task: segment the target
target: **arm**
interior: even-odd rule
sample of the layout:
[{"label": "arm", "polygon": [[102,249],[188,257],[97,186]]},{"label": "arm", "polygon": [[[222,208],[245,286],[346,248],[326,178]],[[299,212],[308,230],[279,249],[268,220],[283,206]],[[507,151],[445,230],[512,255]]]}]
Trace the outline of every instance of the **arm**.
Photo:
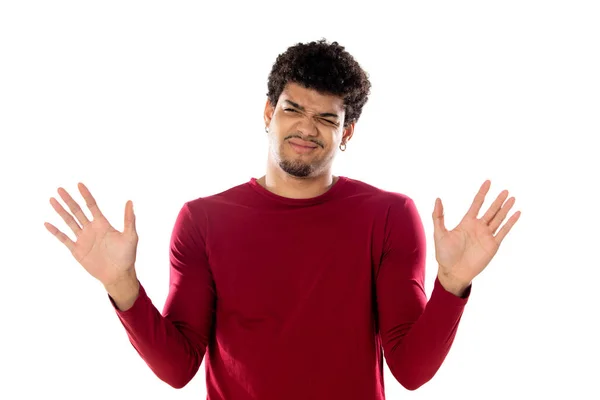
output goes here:
[{"label": "arm", "polygon": [[154,373],[163,381],[176,388],[182,388],[196,375],[205,354],[212,325],[215,303],[215,289],[205,250],[205,216],[201,210],[195,215],[187,202],[179,212],[171,237],[170,248],[170,285],[169,292],[162,314],[154,306],[139,281],[124,282],[122,289],[113,288],[108,294],[110,300],[129,337],[130,342]]},{"label": "arm", "polygon": [[470,285],[460,298],[446,290],[436,278],[430,300],[428,302],[424,289],[426,242],[422,222],[413,201],[404,196],[389,207],[385,231],[383,255],[376,278],[376,295],[380,331],[386,362],[393,375],[402,386],[409,390],[415,390],[430,380],[438,370],[448,353],[453,342],[460,319],[470,293]]}]

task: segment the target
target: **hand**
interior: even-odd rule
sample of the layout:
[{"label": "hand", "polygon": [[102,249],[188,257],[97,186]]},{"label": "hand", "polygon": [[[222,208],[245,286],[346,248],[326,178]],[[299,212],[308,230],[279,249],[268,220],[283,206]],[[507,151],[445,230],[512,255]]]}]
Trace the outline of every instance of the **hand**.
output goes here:
[{"label": "hand", "polygon": [[513,214],[498,232],[498,229],[514,204],[516,198],[512,197],[505,202],[509,191],[502,191],[481,219],[477,217],[491,184],[487,179],[480,188],[470,208],[460,223],[453,230],[449,231],[445,228],[442,202],[438,197],[433,211],[435,250],[436,256],[439,266],[438,278],[444,287],[455,294],[459,294],[470,285],[473,278],[483,271],[498,251],[500,244],[520,217],[520,211]]},{"label": "hand", "polygon": [[58,188],[58,193],[76,218],[66,211],[55,198],[50,198],[50,203],[54,209],[62,218],[75,234],[76,242],[72,241],[69,237],[48,222],[44,224],[47,229],[51,233],[69,249],[74,257],[85,269],[89,273],[106,286],[117,284],[121,280],[135,276],[134,268],[138,238],[135,226],[135,218],[132,201],[128,201],[125,206],[124,231],[120,232],[114,229],[103,215],[98,207],[94,198],[83,183],[79,183],[78,187],[93,217],[92,222],[88,219],[80,207],[63,188]]}]

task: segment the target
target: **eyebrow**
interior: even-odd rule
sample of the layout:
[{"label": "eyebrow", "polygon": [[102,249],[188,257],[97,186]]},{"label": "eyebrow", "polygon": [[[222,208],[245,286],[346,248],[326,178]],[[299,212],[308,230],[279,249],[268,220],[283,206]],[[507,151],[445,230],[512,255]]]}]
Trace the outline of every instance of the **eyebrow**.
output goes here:
[{"label": "eyebrow", "polygon": [[[289,103],[292,106],[303,111],[306,109],[302,106],[290,100],[286,100],[288,99],[284,100],[285,103]],[[324,117],[333,117],[338,119],[340,118],[337,114],[328,112],[326,113],[322,113],[318,114],[319,116]]]}]

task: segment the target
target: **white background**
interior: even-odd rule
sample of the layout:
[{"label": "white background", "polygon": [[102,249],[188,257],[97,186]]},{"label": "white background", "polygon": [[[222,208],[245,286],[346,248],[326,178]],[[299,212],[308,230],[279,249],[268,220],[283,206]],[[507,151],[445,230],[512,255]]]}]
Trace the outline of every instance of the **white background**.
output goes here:
[{"label": "white background", "polygon": [[431,218],[436,195],[443,199],[449,229],[460,220],[483,180],[491,178],[492,186],[485,208],[502,189],[509,189],[523,215],[490,265],[476,280],[452,350],[436,377],[415,392],[406,391],[387,373],[386,390],[389,399],[447,399],[544,398],[551,395],[576,399],[599,399],[598,256],[598,137],[600,133],[600,16],[592,1],[414,2],[393,6],[374,1],[351,3],[345,1],[255,2],[202,5],[198,2],[114,1],[3,1],[0,6],[1,262],[0,399],[66,398],[93,399],[205,399],[204,365],[189,385],[177,391],[156,378],[130,344],[100,284],[88,275],[43,225],[46,220],[71,233],[47,201],[61,185],[81,200],[75,184],[85,182],[114,226],[121,230],[125,201],[134,200],[140,238],[137,271],[154,304],[161,310],[168,291],[168,242],[176,215],[184,201],[221,191],[264,173],[267,147],[263,121],[267,76],[277,55],[295,43],[321,39],[340,41],[368,72],[374,88],[346,152],[338,154],[334,172],[411,196],[416,202],[429,237],[427,289],[430,294],[436,271]]}]

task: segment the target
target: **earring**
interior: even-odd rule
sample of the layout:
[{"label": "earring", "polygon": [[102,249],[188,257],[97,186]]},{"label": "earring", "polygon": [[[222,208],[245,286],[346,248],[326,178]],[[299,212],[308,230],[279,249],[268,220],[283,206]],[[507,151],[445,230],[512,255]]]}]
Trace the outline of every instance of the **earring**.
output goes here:
[{"label": "earring", "polygon": [[339,147],[341,151],[345,151],[346,149],[346,143],[341,143]]},{"label": "earring", "polygon": [[266,125],[265,127],[265,132],[268,133],[269,131],[268,127]]}]

